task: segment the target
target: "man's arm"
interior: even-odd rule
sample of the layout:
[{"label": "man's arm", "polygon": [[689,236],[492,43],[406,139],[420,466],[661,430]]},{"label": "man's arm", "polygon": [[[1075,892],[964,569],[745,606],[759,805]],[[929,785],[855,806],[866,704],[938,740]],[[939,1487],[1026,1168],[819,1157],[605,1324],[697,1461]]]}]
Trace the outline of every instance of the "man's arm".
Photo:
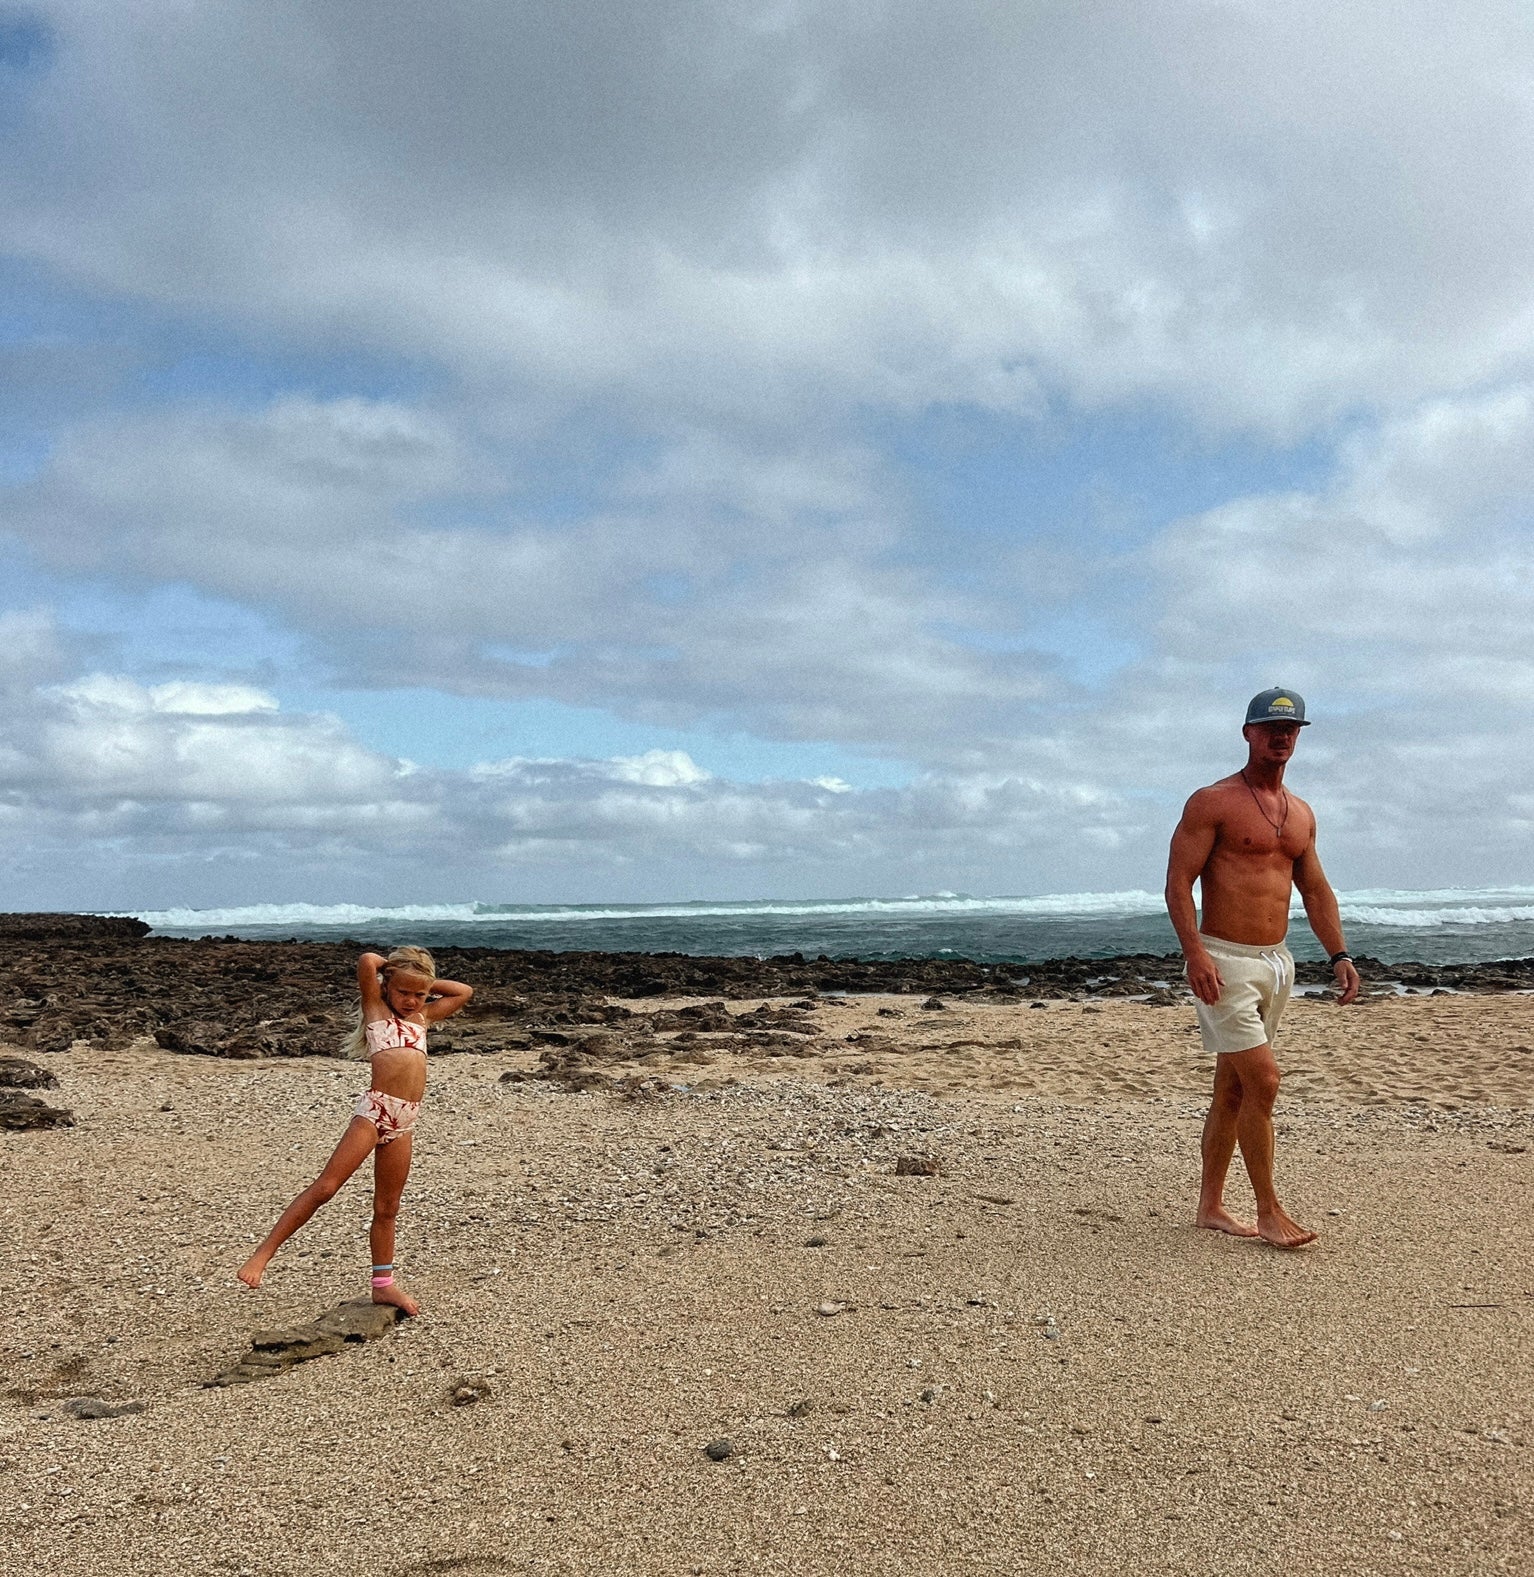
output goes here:
[{"label": "man's arm", "polygon": [[1200,790],[1189,799],[1171,841],[1165,897],[1168,912],[1187,964],[1189,984],[1196,997],[1210,1005],[1218,1001],[1223,985],[1222,979],[1198,932],[1197,913],[1192,894],[1193,885],[1203,870],[1214,847],[1219,828],[1207,790]]},{"label": "man's arm", "polygon": [[[1310,842],[1294,866],[1294,883],[1301,896],[1311,929],[1329,956],[1347,949],[1337,899],[1323,870],[1317,853],[1313,817]],[[1347,1005],[1357,999],[1361,986],[1360,978],[1351,960],[1343,958],[1333,966],[1334,977],[1340,991],[1340,1004]]]}]

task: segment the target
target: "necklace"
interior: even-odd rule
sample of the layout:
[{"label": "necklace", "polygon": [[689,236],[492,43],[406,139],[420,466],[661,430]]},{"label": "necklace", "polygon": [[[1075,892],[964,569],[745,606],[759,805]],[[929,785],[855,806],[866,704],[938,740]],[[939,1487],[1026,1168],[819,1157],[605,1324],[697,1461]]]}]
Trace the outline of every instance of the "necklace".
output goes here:
[{"label": "necklace", "polygon": [[1283,814],[1280,820],[1276,822],[1269,816],[1257,795],[1243,767],[1240,775],[1260,813],[1277,835],[1281,835],[1286,824],[1289,812],[1289,802],[1286,790],[1280,789],[1283,801]]}]

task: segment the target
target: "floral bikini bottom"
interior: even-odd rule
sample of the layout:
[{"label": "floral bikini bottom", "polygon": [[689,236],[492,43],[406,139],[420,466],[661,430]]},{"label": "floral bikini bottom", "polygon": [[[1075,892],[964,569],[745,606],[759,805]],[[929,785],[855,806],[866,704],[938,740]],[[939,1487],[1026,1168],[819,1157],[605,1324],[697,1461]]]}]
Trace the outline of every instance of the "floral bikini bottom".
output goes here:
[{"label": "floral bikini bottom", "polygon": [[405,1100],[370,1088],[358,1097],[353,1108],[354,1114],[372,1123],[377,1130],[379,1146],[386,1145],[395,1139],[412,1131],[420,1110],[420,1102]]}]

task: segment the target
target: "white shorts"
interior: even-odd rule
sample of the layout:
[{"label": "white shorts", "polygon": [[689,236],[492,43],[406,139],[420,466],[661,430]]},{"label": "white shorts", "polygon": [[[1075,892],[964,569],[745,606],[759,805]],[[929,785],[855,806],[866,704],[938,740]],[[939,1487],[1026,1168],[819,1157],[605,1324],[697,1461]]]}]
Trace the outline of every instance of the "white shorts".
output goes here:
[{"label": "white shorts", "polygon": [[1217,1054],[1240,1053],[1275,1041],[1280,1019],[1294,984],[1294,960],[1285,945],[1262,947],[1234,943],[1206,934],[1201,938],[1219,970],[1223,984],[1220,998],[1213,1006],[1194,999],[1205,1051]]}]

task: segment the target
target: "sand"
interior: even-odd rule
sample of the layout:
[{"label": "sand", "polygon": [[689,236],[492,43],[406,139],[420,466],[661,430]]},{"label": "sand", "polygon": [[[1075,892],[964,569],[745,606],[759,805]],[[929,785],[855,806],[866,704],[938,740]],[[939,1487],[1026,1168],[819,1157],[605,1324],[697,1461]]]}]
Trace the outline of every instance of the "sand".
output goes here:
[{"label": "sand", "polygon": [[[776,1055],[689,1047],[633,1066],[676,1089],[642,1100],[501,1080],[536,1063],[530,1052],[436,1058],[401,1223],[400,1265],[425,1314],[387,1337],[238,1389],[204,1388],[258,1329],[307,1319],[364,1285],[368,1194],[361,1177],[280,1254],[259,1291],[240,1289],[232,1272],[335,1141],[365,1070],[319,1058],[232,1063],[136,1045],[46,1057],[77,1126],[0,1138],[0,1574],[133,1574],[698,1573],[1525,1573],[1534,1571],[1534,1226],[1534,999],[1512,995],[1295,1003],[1280,1046],[1279,1170],[1288,1209],[1324,1236],[1294,1255],[1196,1230],[1189,1222],[1207,1069],[1188,1008],[1121,1002],[923,1008],[909,996],[816,1007],[822,1037]],[[80,1394],[145,1404],[135,1416],[76,1421],[61,1401]],[[940,1176],[895,1176],[902,1156],[936,1157]],[[450,1400],[464,1380],[489,1393],[467,1407]]]}]

